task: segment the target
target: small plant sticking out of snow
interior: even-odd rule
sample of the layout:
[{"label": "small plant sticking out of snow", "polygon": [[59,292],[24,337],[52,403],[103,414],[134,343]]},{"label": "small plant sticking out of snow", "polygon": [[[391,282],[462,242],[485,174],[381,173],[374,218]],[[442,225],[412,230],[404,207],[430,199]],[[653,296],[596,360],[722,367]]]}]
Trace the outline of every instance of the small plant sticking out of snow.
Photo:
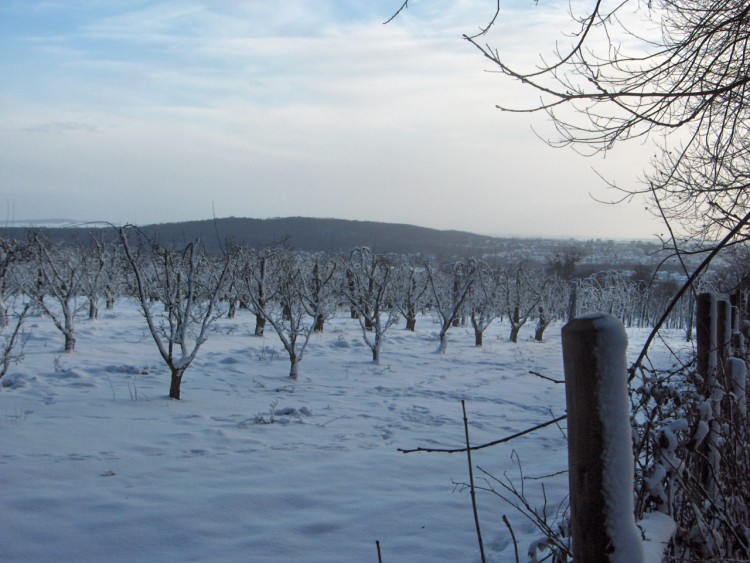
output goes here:
[{"label": "small plant sticking out of snow", "polygon": [[55,354],[53,357],[53,368],[55,373],[62,373],[66,371],[62,364],[62,355],[60,354]]},{"label": "small plant sticking out of snow", "polygon": [[268,414],[268,419],[262,414],[255,415],[254,424],[273,424],[275,421],[275,410],[278,404],[278,399],[276,399],[270,403]]},{"label": "small plant sticking out of snow", "polygon": [[274,361],[279,358],[279,351],[274,347],[264,345],[261,349],[256,352],[256,359],[260,362],[265,362],[269,363]]},{"label": "small plant sticking out of snow", "polygon": [[[262,425],[267,424],[289,424],[293,419],[300,423],[304,422],[302,417],[308,417],[312,415],[312,411],[306,407],[297,408],[291,407],[278,407],[278,398],[270,404],[268,415],[259,414],[253,419],[253,423]],[[241,423],[242,427],[246,423]]]}]

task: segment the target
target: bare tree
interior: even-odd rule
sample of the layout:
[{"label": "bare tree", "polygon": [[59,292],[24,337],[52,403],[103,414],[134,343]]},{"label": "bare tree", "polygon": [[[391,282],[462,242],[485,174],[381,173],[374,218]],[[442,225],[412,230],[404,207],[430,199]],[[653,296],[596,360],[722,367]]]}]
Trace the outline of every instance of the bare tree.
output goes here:
[{"label": "bare tree", "polygon": [[[76,344],[76,318],[83,306],[78,299],[82,293],[82,285],[88,272],[83,261],[81,248],[76,245],[59,245],[52,247],[39,233],[35,233],[29,245],[37,273],[36,283],[30,282],[25,290],[34,300],[36,304],[53,322],[56,327],[64,336],[64,352],[74,352]],[[50,296],[52,303],[48,301]]]},{"label": "bare tree", "polygon": [[442,269],[438,268],[435,264],[426,261],[425,268],[431,294],[433,309],[437,315],[440,326],[438,353],[444,353],[447,348],[447,332],[461,316],[464,305],[469,297],[471,288],[475,282],[475,275],[477,268],[476,260],[470,259],[465,261],[458,261],[448,264]]},{"label": "bare tree", "polygon": [[510,341],[516,343],[520,330],[526,323],[538,305],[542,300],[547,283],[547,279],[538,271],[531,270],[519,264],[514,269],[503,271],[501,282],[501,305],[511,324]]},{"label": "bare tree", "polygon": [[[249,298],[255,308],[276,331],[289,357],[290,363],[290,378],[297,380],[299,372],[299,367],[310,339],[320,321],[320,316],[330,314],[329,303],[322,295],[323,291],[333,290],[335,264],[324,272],[320,268],[319,262],[313,262],[318,264],[318,273],[307,272],[306,268],[313,269],[314,265],[305,260],[303,256],[283,248],[266,257],[263,273],[251,267],[245,276]],[[265,291],[262,296],[256,291],[261,285],[261,275],[265,276]],[[314,281],[312,291],[308,279],[309,275]]]},{"label": "bare tree", "polygon": [[264,314],[268,300],[273,292],[273,285],[278,280],[274,278],[284,269],[275,268],[289,256],[289,247],[283,243],[259,250],[253,250],[245,254],[243,271],[245,292],[243,302],[255,316],[256,320],[254,332],[255,336],[263,337],[267,318]]},{"label": "bare tree", "polygon": [[18,241],[4,238],[0,240],[0,379],[6,374],[11,365],[22,360],[25,340],[22,330],[25,319],[31,309],[32,301],[26,298],[22,291],[22,282],[18,279],[20,263],[27,257],[25,245]]},{"label": "bare tree", "polygon": [[725,254],[723,264],[715,268],[714,275],[716,288],[720,291],[727,294],[744,293],[750,288],[750,244],[745,243],[732,246]]},{"label": "bare tree", "polygon": [[351,251],[346,267],[348,281],[344,286],[344,294],[351,305],[356,311],[362,330],[364,341],[371,350],[373,362],[379,364],[384,337],[388,329],[398,320],[399,314],[395,304],[396,297],[394,293],[395,267],[392,261],[388,257],[376,254],[366,247],[360,247]]},{"label": "bare tree", "polygon": [[129,274],[129,266],[125,257],[122,246],[118,240],[108,245],[105,255],[106,263],[103,270],[102,291],[106,310],[112,310],[118,298],[128,294],[133,294],[129,290],[128,285],[130,277]]},{"label": "bare tree", "polygon": [[570,244],[556,250],[547,260],[548,267],[552,274],[557,276],[562,279],[567,281],[576,277],[576,268],[585,256],[585,251],[578,245]]},{"label": "bare tree", "polygon": [[113,251],[112,246],[104,239],[104,234],[96,235],[89,233],[90,247],[81,247],[83,267],[86,274],[82,281],[82,290],[88,299],[88,319],[93,320],[98,319],[99,309],[99,303],[102,295],[106,290],[107,284],[112,282],[111,273],[107,270],[112,264],[112,257]]},{"label": "bare tree", "polygon": [[314,317],[314,332],[322,333],[324,329],[325,321],[334,314],[337,307],[336,296],[336,289],[338,278],[339,264],[335,256],[324,252],[320,252],[310,255],[306,255],[301,258],[305,264],[303,271],[303,291],[302,296],[307,302],[307,307]]},{"label": "bare tree", "polygon": [[9,322],[9,309],[8,300],[10,296],[19,292],[21,288],[20,282],[14,274],[14,269],[16,269],[19,263],[28,258],[28,253],[25,245],[19,241],[11,239],[0,238],[0,328],[8,326]]},{"label": "bare tree", "polygon": [[[236,267],[229,270],[225,289],[221,299],[227,302],[227,319],[234,319],[238,307],[241,303],[242,293],[241,267]],[[242,253],[240,247],[233,250],[239,255]]]},{"label": "bare tree", "polygon": [[[616,3],[610,8],[598,0],[576,20],[579,29],[569,49],[556,51],[556,58],[539,68],[524,70],[509,66],[499,52],[476,37],[467,37],[499,72],[535,91],[542,102],[525,108],[502,107],[508,111],[545,112],[552,117],[559,136],[551,144],[585,146],[597,151],[610,149],[617,141],[659,135],[658,151],[642,188],[627,189],[623,194],[626,198],[640,193],[652,199],[654,212],[670,224],[678,225],[689,235],[712,246],[726,234],[749,222],[748,179],[750,175],[750,78],[746,69],[750,54],[749,6],[745,0],[660,0],[643,4],[632,0]],[[658,28],[662,33],[643,36],[639,30]],[[632,50],[625,50],[625,39]]]},{"label": "bare tree", "polygon": [[534,337],[536,342],[542,342],[544,338],[544,334],[550,323],[557,319],[565,317],[570,299],[570,284],[571,283],[552,275],[547,282],[537,309],[537,322]]},{"label": "bare tree", "polygon": [[402,255],[397,265],[397,274],[394,279],[395,306],[406,320],[405,330],[415,332],[417,317],[417,312],[425,305],[428,288],[428,281],[425,266],[408,257]]},{"label": "bare tree", "polygon": [[500,292],[500,272],[483,262],[478,262],[476,273],[476,280],[471,289],[471,294],[469,300],[470,317],[475,337],[475,346],[479,347],[483,346],[483,334],[488,327],[500,314],[499,296]]},{"label": "bare tree", "polygon": [[23,335],[22,329],[26,317],[31,308],[32,303],[28,301],[19,304],[18,309],[12,304],[6,313],[12,320],[4,327],[0,328],[0,379],[6,374],[12,364],[20,362],[23,358],[23,350],[26,340]]},{"label": "bare tree", "polygon": [[[169,250],[150,241],[139,231],[133,228],[123,227],[117,230],[135,281],[135,295],[160,355],[168,367],[171,375],[169,397],[178,401],[181,397],[181,386],[183,375],[207,339],[209,326],[221,315],[218,306],[227,274],[235,259],[231,254],[224,255],[218,263],[207,255],[198,241],[192,242],[177,250]],[[135,232],[138,239],[137,246],[131,242],[129,232]]]}]

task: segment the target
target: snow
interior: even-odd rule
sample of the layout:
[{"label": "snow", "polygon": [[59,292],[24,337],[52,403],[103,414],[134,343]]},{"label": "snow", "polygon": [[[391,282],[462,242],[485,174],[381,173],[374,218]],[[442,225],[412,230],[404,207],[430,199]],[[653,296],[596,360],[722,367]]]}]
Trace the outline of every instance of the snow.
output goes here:
[{"label": "snow", "polygon": [[[437,327],[429,317],[419,317],[415,334],[396,326],[389,331],[380,366],[374,366],[357,322],[344,315],[327,323],[325,332],[312,338],[296,382],[290,380],[288,361],[275,334],[253,337],[254,316],[242,310],[234,320],[221,319],[184,375],[181,401],[168,400],[169,373],[149,335],[136,306],[122,301],[95,321],[79,320],[75,353],[62,353],[62,336],[49,319],[35,315],[28,320],[25,360],[11,369],[0,388],[0,561],[163,561],[344,562],[377,560],[376,541],[380,542],[384,561],[479,561],[469,492],[456,484],[468,481],[464,454],[399,453],[396,449],[416,447],[461,448],[464,438],[460,401],[465,398],[473,444],[498,439],[564,414],[564,387],[528,373],[532,371],[561,379],[560,325],[551,325],[542,344],[532,341],[533,326],[522,329],[518,344],[508,343],[509,325],[491,324],[482,349],[475,348],[471,328],[451,328],[449,352],[435,355]],[[506,474],[524,489],[531,505],[554,515],[567,501],[565,422],[473,454],[474,463],[501,479]],[[478,508],[489,562],[515,561],[514,546],[501,517],[507,514],[523,554],[541,534],[530,522],[495,495],[480,490]],[[522,483],[513,451],[518,454],[526,480]],[[633,342],[642,342],[646,332],[636,332]]]},{"label": "snow", "polygon": [[727,370],[729,379],[732,383],[732,389],[735,396],[738,413],[741,417],[745,417],[747,413],[746,394],[745,390],[746,386],[746,364],[741,358],[729,358],[727,361]]},{"label": "snow", "polygon": [[669,516],[660,512],[654,512],[644,515],[643,519],[638,523],[639,527],[644,531],[644,540],[643,544],[644,556],[644,561],[648,563],[660,563],[663,559],[663,553],[676,530],[676,524],[673,519]]}]

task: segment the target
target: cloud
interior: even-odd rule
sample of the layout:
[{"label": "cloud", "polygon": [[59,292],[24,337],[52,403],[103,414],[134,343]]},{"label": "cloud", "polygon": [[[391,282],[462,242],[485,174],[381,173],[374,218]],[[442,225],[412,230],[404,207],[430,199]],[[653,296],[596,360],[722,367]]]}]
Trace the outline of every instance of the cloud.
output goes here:
[{"label": "cloud", "polygon": [[76,131],[82,131],[90,133],[98,132],[99,128],[96,124],[76,122],[53,122],[49,123],[38,123],[22,128],[22,131],[35,133],[54,134],[61,134]]},{"label": "cloud", "polygon": [[[0,184],[16,199],[18,214],[59,216],[69,206],[71,217],[126,222],[153,222],[207,217],[213,201],[218,214],[258,216],[308,215],[410,222],[434,227],[493,232],[584,234],[588,228],[628,237],[644,231],[642,219],[594,225],[589,194],[603,184],[590,169],[592,162],[544,146],[529,129],[531,122],[543,132],[550,126],[540,117],[504,115],[493,107],[501,99],[525,102],[528,95],[488,72],[489,64],[458,34],[485,24],[485,4],[467,1],[415,3],[391,25],[381,25],[388,15],[380,3],[291,1],[282,3],[189,0],[177,2],[74,3],[72,9],[48,6],[44,31],[28,21],[14,41],[26,49],[16,69],[32,58],[35,64],[14,75],[0,96],[0,124]],[[527,16],[504,13],[493,36],[516,61],[535,62],[535,52],[518,48],[539,30]],[[561,9],[532,10],[542,18],[562,17]],[[633,174],[636,160],[622,156]],[[12,65],[0,57],[0,71]],[[38,209],[50,202],[50,212]]]}]

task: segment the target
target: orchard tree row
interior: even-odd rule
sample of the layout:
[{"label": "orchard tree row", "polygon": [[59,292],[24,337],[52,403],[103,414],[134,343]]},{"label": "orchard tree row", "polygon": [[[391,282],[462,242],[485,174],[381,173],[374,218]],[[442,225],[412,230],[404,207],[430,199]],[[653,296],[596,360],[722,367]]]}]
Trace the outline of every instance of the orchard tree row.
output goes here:
[{"label": "orchard tree row", "polygon": [[[360,323],[363,338],[372,354],[372,361],[379,364],[386,333],[399,322],[406,330],[415,331],[419,316],[431,316],[439,328],[438,353],[446,352],[450,328],[471,325],[477,346],[482,346],[485,329],[495,321],[507,321],[510,327],[509,340],[516,342],[521,328],[530,321],[535,323],[535,339],[541,341],[549,323],[589,312],[604,311],[615,315],[629,325],[650,326],[673,295],[671,286],[632,280],[618,272],[605,272],[581,279],[567,280],[554,273],[555,267],[524,263],[501,267],[484,258],[465,258],[439,263],[427,257],[375,253],[363,246],[344,254],[299,252],[282,244],[258,250],[227,243],[220,254],[208,254],[199,241],[168,247],[150,239],[134,227],[120,227],[110,240],[91,235],[89,245],[51,243],[38,233],[23,241],[0,239],[0,317],[4,338],[0,368],[0,378],[22,354],[22,322],[32,308],[47,316],[60,331],[67,353],[76,350],[76,324],[81,318],[96,319],[101,305],[111,310],[119,298],[136,300],[156,346],[171,375],[170,396],[179,400],[182,376],[207,338],[211,324],[220,317],[233,318],[240,307],[255,315],[255,335],[262,337],[269,328],[277,334],[290,361],[290,377],[295,379],[312,334],[323,331],[327,320],[344,310]],[[672,326],[692,331],[691,301],[687,299],[673,311]]]}]

